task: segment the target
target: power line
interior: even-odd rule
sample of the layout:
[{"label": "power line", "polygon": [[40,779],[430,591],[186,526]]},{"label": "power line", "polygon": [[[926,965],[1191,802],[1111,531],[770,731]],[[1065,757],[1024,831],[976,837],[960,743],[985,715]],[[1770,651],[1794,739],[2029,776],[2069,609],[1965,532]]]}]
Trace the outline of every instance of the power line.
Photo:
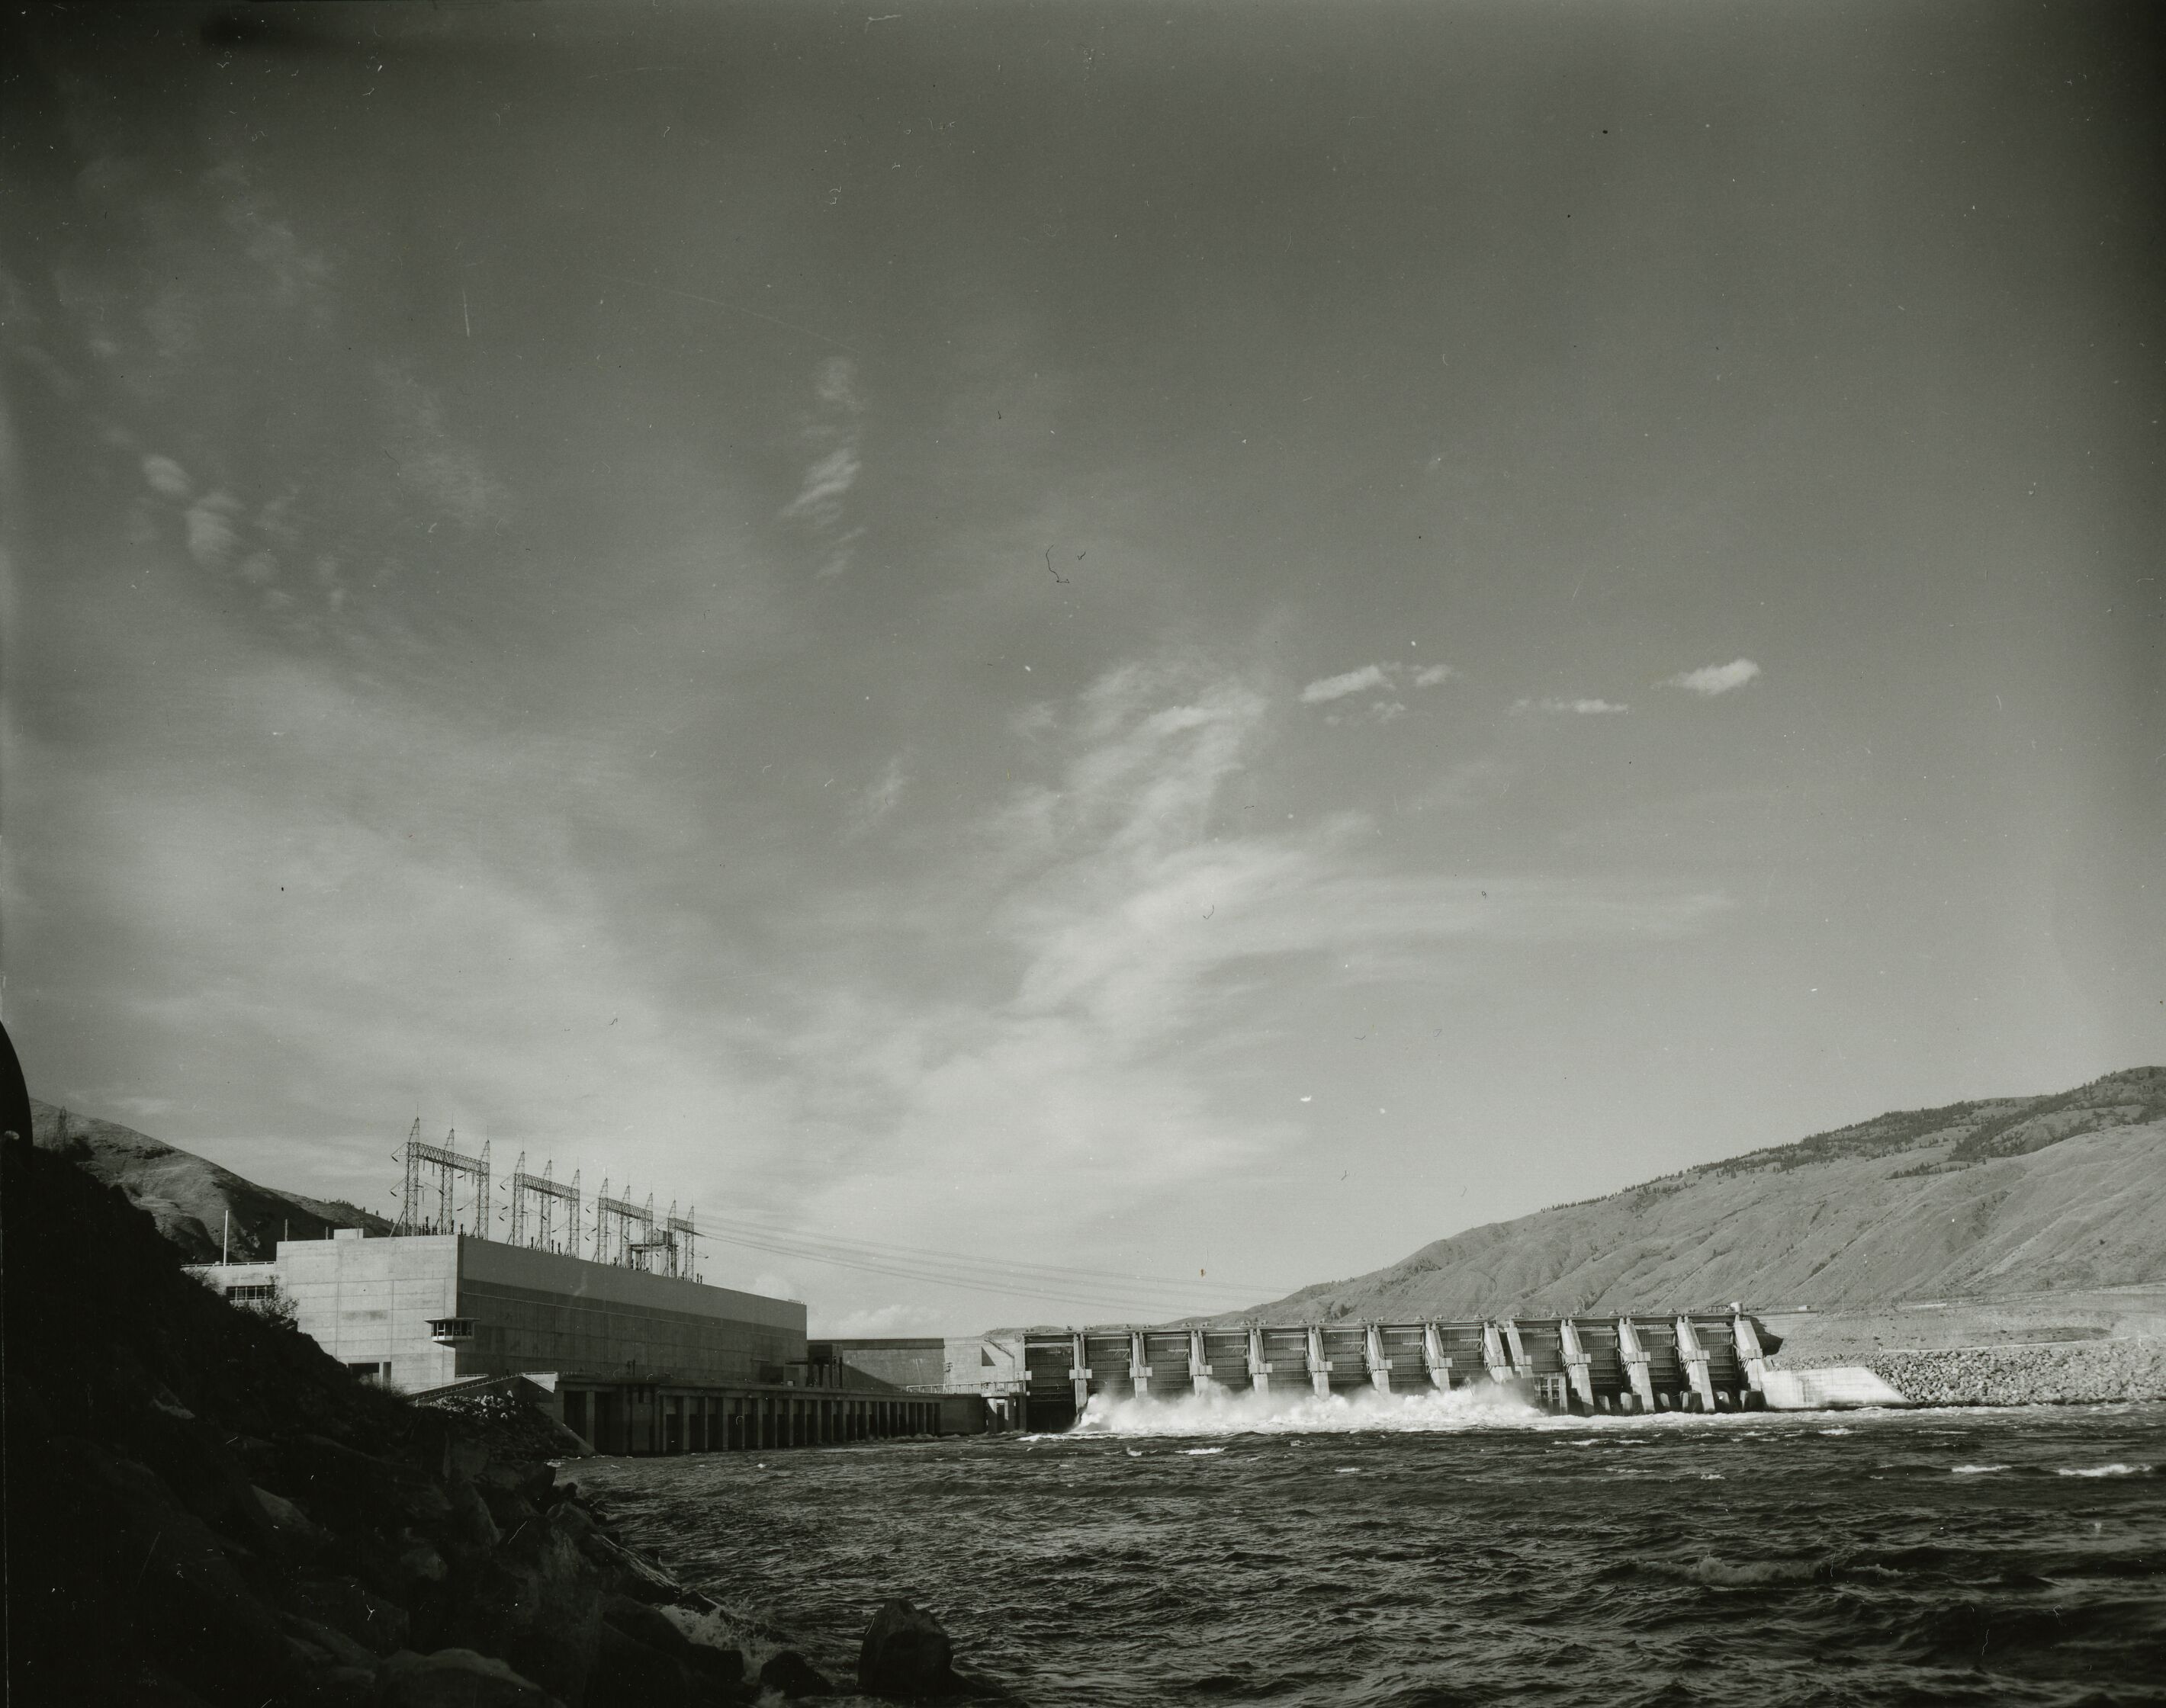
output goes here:
[{"label": "power line", "polygon": [[740,1219],[710,1216],[702,1226],[741,1232],[759,1239],[781,1240],[842,1253],[875,1253],[909,1262],[928,1263],[958,1271],[975,1271],[1004,1279],[1028,1276],[1058,1283],[1111,1282],[1133,1291],[1225,1292],[1245,1299],[1269,1296],[1288,1290],[1271,1284],[1154,1275],[975,1257],[885,1241],[818,1235]]},{"label": "power line", "polygon": [[996,1273],[979,1273],[848,1255],[835,1250],[815,1248],[793,1241],[759,1238],[748,1234],[724,1232],[709,1236],[728,1244],[841,1268],[984,1293],[1035,1298],[1059,1303],[1108,1308],[1133,1308],[1149,1314],[1178,1314],[1180,1300],[1139,1289],[1089,1288],[1074,1284],[1048,1283],[1026,1274],[1004,1278]]},{"label": "power line", "polygon": [[1041,1290],[1046,1294],[1082,1297],[1141,1299],[1163,1297],[1181,1290],[1177,1287],[1101,1285],[1021,1273],[1006,1274],[997,1269],[913,1262],[869,1253],[853,1254],[851,1248],[743,1232],[724,1231],[715,1236],[732,1244],[818,1262],[954,1284],[981,1286],[994,1291]]}]

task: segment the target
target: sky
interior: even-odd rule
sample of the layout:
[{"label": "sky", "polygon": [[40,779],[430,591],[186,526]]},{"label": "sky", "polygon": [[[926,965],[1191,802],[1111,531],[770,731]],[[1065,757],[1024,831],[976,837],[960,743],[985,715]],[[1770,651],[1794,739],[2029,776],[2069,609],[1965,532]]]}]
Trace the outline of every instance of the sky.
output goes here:
[{"label": "sky", "polygon": [[1900,1107],[2043,1092],[2166,1056],[2166,500],[2161,53],[2155,13],[2089,5],[892,5],[184,8],[29,14],[1,76],[5,1020],[36,1096],[145,1130],[269,1183],[391,1210],[407,1131],[699,1210],[706,1278],[806,1299],[816,1332],[906,1335],[1220,1310],[1384,1264],[1434,1237]]}]

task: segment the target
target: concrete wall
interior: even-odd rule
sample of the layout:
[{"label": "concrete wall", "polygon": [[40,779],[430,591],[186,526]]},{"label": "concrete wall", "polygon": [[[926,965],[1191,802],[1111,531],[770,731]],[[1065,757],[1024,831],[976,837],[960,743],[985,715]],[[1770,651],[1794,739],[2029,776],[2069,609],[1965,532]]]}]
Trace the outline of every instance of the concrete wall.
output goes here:
[{"label": "concrete wall", "polygon": [[[804,1305],[542,1252],[450,1235],[281,1242],[274,1265],[206,1266],[203,1278],[221,1289],[275,1278],[294,1306],[299,1326],[338,1360],[404,1390],[436,1387],[462,1378],[557,1372],[623,1379],[664,1374],[680,1382],[732,1385],[779,1383],[806,1356]],[[431,1323],[448,1318],[472,1326],[469,1337],[443,1345],[432,1339]]]},{"label": "concrete wall", "polygon": [[1022,1339],[999,1339],[971,1336],[948,1338],[943,1344],[943,1386],[950,1391],[991,1389],[1004,1391],[1023,1379]]},{"label": "concrete wall", "polygon": [[389,1239],[335,1238],[325,1241],[281,1241],[277,1251],[280,1283],[295,1305],[299,1327],[343,1363],[384,1365],[386,1379],[400,1389],[426,1388],[450,1381],[458,1373],[455,1350],[431,1342],[430,1321],[456,1315],[460,1236],[434,1236]]},{"label": "concrete wall", "polygon": [[936,1338],[890,1338],[823,1339],[813,1344],[816,1349],[824,1349],[830,1362],[853,1370],[894,1389],[937,1388],[943,1383],[944,1342]]},{"label": "concrete wall", "polygon": [[[678,1381],[728,1385],[781,1381],[785,1368],[806,1359],[805,1305],[620,1268],[556,1253],[468,1238],[460,1246],[456,1308],[436,1313],[473,1320],[475,1337],[457,1349],[457,1374],[507,1375],[536,1370],[619,1377],[665,1372]],[[368,1241],[378,1247],[422,1244],[424,1240]]]}]

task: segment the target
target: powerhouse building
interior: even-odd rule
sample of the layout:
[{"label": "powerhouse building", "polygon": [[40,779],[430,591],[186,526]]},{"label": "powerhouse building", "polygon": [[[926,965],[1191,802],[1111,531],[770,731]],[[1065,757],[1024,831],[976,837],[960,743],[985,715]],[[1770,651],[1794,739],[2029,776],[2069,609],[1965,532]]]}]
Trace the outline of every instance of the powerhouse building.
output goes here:
[{"label": "powerhouse building", "polygon": [[366,1238],[361,1230],[340,1230],[329,1240],[279,1241],[274,1262],[198,1266],[193,1273],[236,1303],[289,1301],[300,1329],[357,1373],[415,1395],[526,1377],[566,1426],[605,1452],[668,1452],[772,1447],[938,1431],[943,1423],[938,1396],[917,1396],[858,1370],[809,1361],[804,1304],[456,1232]]}]

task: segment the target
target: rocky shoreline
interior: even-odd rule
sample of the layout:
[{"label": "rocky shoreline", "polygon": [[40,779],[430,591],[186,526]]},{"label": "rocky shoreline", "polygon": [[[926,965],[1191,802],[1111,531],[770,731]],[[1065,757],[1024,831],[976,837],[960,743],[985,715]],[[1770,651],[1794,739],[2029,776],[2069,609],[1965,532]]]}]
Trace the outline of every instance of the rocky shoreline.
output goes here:
[{"label": "rocky shoreline", "polygon": [[[303,1336],[219,1299],[188,1279],[147,1216],[65,1162],[10,1137],[4,1150],[6,1462],[11,1700],[177,1708],[705,1708],[835,1694],[837,1687],[772,1633],[739,1631],[718,1606],[625,1542],[608,1510],[552,1464],[579,1445],[537,1414],[510,1407],[420,1407],[358,1381]],[[955,1672],[938,1621],[903,1601],[869,1609],[857,1690],[893,1700],[1003,1699],[996,1687]]]},{"label": "rocky shoreline", "polygon": [[2003,1406],[2166,1400],[2166,1343],[2148,1337],[1973,1347],[1875,1350],[1870,1352],[1792,1358],[1779,1355],[1770,1363],[1777,1369],[1808,1369],[1860,1365],[1881,1377],[1915,1405]]}]

